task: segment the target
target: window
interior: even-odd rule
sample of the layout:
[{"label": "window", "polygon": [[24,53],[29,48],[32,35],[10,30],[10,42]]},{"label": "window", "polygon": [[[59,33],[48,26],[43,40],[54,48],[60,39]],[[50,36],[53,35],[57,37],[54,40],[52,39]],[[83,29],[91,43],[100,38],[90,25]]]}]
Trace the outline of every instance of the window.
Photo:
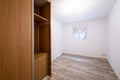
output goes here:
[{"label": "window", "polygon": [[86,27],[74,27],[73,30],[73,40],[86,40],[87,34]]}]

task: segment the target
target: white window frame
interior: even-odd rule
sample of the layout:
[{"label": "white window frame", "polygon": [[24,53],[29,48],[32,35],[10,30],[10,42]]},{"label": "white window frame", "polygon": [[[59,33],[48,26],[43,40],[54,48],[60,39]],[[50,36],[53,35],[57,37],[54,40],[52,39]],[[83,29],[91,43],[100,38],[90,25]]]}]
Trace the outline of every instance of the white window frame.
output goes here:
[{"label": "white window frame", "polygon": [[87,38],[87,24],[81,24],[77,27],[73,27],[73,40],[86,40]]}]

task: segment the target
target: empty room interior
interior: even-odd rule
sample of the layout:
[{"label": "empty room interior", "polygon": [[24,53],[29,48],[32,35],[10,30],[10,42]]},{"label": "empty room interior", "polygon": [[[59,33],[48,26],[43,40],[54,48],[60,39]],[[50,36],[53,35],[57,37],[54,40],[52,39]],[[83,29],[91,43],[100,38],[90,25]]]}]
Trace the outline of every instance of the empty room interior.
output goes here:
[{"label": "empty room interior", "polygon": [[52,0],[51,10],[52,18],[51,16],[52,40],[52,79],[55,80],[119,80],[120,76],[120,43],[119,45],[120,37],[120,30],[119,32],[120,26],[120,0]]},{"label": "empty room interior", "polygon": [[0,80],[120,80],[120,22],[120,0],[0,0]]}]

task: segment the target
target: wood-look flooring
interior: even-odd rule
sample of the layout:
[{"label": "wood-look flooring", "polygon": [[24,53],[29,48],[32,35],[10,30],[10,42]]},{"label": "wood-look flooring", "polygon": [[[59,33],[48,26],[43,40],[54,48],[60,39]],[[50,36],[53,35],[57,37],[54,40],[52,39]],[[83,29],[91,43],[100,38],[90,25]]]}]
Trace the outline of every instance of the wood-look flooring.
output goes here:
[{"label": "wood-look flooring", "polygon": [[116,75],[106,59],[94,58],[87,57],[75,55],[67,54],[63,54],[52,62],[52,80],[118,80],[117,76]]}]

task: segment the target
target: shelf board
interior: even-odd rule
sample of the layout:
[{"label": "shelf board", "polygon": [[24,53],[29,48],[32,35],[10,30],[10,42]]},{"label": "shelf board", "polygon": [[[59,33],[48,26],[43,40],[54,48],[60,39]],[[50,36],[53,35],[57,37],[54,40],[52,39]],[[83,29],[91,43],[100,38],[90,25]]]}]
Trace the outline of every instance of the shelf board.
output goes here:
[{"label": "shelf board", "polygon": [[48,52],[37,52],[39,53],[34,53],[34,57],[37,58],[44,55],[48,55]]},{"label": "shelf board", "polygon": [[48,22],[49,21],[45,18],[35,13],[34,14],[34,18],[35,22],[40,23]]}]

